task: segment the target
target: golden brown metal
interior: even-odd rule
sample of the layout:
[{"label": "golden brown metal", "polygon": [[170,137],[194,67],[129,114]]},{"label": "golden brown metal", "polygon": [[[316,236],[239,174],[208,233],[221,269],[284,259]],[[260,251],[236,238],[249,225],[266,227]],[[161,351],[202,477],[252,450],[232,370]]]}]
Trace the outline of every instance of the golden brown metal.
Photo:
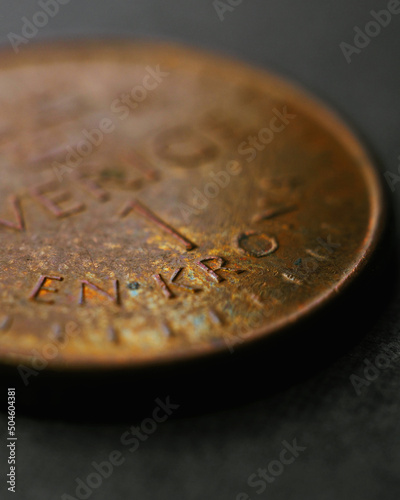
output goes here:
[{"label": "golden brown metal", "polygon": [[362,268],[377,244],[383,219],[382,196],[379,180],[364,149],[338,118],[311,97],[272,75],[220,58],[177,47],[116,42],[26,47],[18,55],[2,53],[0,67],[0,251],[0,359],[4,363],[34,365],[41,357],[53,368],[132,366],[203,355],[247,343],[259,337],[272,334],[310,314],[340,292]]}]

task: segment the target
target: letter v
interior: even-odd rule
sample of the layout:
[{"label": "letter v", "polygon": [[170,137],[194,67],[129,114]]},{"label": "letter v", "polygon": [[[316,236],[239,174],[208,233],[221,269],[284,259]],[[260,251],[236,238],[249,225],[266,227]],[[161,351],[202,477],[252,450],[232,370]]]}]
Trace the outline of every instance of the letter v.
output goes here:
[{"label": "letter v", "polygon": [[15,216],[17,222],[10,222],[0,218],[0,225],[4,226],[8,228],[20,231],[25,231],[25,224],[22,210],[20,202],[17,196],[11,196],[10,200]]}]

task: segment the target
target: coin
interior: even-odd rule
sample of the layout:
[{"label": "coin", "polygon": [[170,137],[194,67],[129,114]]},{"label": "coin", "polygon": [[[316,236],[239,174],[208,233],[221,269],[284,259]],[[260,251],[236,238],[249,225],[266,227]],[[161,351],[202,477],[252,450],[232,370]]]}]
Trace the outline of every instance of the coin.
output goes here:
[{"label": "coin", "polygon": [[0,285],[0,361],[9,365],[46,366],[58,369],[132,367],[202,356],[225,350],[232,351],[257,339],[276,334],[320,309],[346,288],[370,259],[382,232],[384,205],[380,182],[366,151],[340,119],[311,96],[273,75],[224,58],[174,46],[125,42],[85,43],[25,47],[18,55],[2,52],[0,76],[0,230],[1,252]]}]

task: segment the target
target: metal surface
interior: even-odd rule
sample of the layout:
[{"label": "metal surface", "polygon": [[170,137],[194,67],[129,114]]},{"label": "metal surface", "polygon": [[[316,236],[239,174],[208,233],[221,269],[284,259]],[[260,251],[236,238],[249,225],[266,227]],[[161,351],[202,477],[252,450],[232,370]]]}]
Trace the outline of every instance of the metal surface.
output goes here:
[{"label": "metal surface", "polygon": [[363,267],[376,246],[382,228],[383,204],[379,182],[368,156],[348,129],[330,112],[313,99],[275,77],[232,62],[180,48],[125,43],[89,44],[31,48],[18,56],[2,53],[0,80],[1,131],[0,142],[0,229],[1,251],[0,286],[0,355],[2,362],[32,364],[41,356],[51,366],[61,368],[137,365],[206,354],[223,349],[233,349],[260,336],[269,335],[310,314],[341,291]]}]

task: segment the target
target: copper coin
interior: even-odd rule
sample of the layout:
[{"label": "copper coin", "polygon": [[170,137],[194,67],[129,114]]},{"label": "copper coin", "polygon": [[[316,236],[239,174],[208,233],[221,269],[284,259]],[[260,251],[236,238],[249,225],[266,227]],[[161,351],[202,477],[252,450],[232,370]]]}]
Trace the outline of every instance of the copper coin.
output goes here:
[{"label": "copper coin", "polygon": [[198,356],[224,350],[233,350],[260,337],[276,333],[316,311],[343,290],[367,263],[380,237],[384,214],[381,186],[370,159],[350,130],[330,111],[313,98],[275,76],[225,59],[174,46],[113,42],[23,47],[18,55],[2,52],[0,75],[0,230],[1,252],[0,285],[0,360],[6,364],[59,368],[137,366]]}]

